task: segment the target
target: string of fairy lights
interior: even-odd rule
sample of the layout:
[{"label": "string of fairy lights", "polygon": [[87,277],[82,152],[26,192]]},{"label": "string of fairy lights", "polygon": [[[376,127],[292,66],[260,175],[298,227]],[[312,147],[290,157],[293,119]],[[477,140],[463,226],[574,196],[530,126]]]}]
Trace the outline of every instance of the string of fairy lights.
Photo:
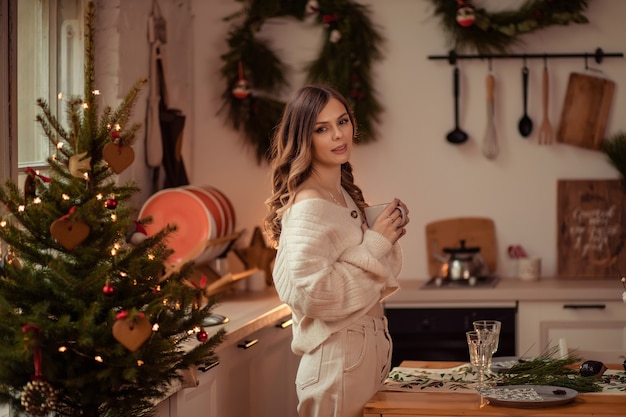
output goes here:
[{"label": "string of fairy lights", "polygon": [[[107,276],[103,291],[104,295],[112,295],[114,291],[109,276],[116,274],[121,279],[132,279],[125,271],[118,270],[116,260],[123,249],[129,247],[126,236],[122,236],[112,244],[108,251],[110,255],[110,268],[104,272]],[[74,177],[89,181],[90,157],[86,157],[86,153],[72,155],[68,159],[68,167],[70,172]],[[107,362],[107,358],[100,353],[92,354],[83,352],[78,349],[75,341],[68,341],[57,348],[59,353],[72,352],[77,355],[86,358],[90,358],[99,363]],[[114,193],[109,194],[97,193],[95,199],[102,202],[105,208],[111,210],[107,217],[110,222],[118,222],[116,197]],[[172,340],[173,344],[177,345],[190,336],[195,336],[199,342],[205,342],[208,338],[206,331],[200,326],[194,326],[190,329],[181,332],[181,337]],[[154,293],[161,293],[161,282],[174,273],[179,272],[182,267],[182,262],[178,265],[170,265],[164,262],[166,273],[157,279],[152,276],[145,277],[147,281],[157,281],[153,288]],[[0,260],[7,264],[21,267],[19,260],[8,245],[0,245]],[[29,207],[44,204],[43,198],[37,195],[16,207],[17,213],[28,214]],[[120,123],[113,123],[106,126],[111,135],[111,139],[121,145],[122,139],[121,135],[122,127]],[[53,161],[58,161],[60,153],[64,153],[65,141],[55,136],[51,139],[56,150],[50,157]],[[8,211],[0,219],[0,228],[8,227],[11,223],[11,219],[16,217],[13,212]],[[162,303],[164,307],[180,310],[181,306],[179,301],[172,301],[167,298],[163,298]],[[50,181],[38,170],[28,169],[34,176],[45,182]],[[161,330],[157,316],[150,327],[153,334]],[[128,318],[129,313],[120,307],[116,316],[119,320]],[[153,262],[158,258],[148,249],[145,254],[148,261]],[[65,201],[80,200],[66,193],[62,193],[61,199]],[[146,363],[141,359],[137,359],[136,363],[139,368]],[[83,102],[79,105],[85,110],[89,108],[88,102]],[[56,96],[59,101],[66,100],[61,92]],[[100,90],[92,90],[93,96],[101,96]],[[201,306],[199,301],[192,306],[197,309]],[[132,285],[138,285],[137,280],[133,278]],[[143,316],[143,312],[135,314]],[[5,253],[1,252],[4,247]]]}]

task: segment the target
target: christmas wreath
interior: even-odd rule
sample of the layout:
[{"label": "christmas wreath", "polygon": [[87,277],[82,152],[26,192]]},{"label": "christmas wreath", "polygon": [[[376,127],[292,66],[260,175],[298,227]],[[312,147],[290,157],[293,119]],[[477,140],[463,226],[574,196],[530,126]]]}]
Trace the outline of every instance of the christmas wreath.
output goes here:
[{"label": "christmas wreath", "polygon": [[504,11],[491,14],[484,9],[474,6],[471,0],[431,0],[435,8],[434,15],[441,18],[441,23],[453,50],[460,50],[472,48],[483,54],[487,54],[496,52],[505,53],[509,47],[519,42],[518,35],[524,34],[553,25],[567,25],[571,23],[588,23],[588,19],[582,14],[588,6],[589,0],[526,0],[517,11]]},{"label": "christmas wreath", "polygon": [[294,18],[300,21],[323,25],[325,38],[319,56],[305,67],[307,82],[324,82],[333,86],[350,101],[359,125],[359,141],[364,142],[376,139],[375,125],[379,120],[382,107],[377,98],[371,75],[371,69],[373,62],[382,58],[381,45],[383,38],[370,19],[368,8],[351,0],[290,0],[236,0],[245,4],[242,10],[223,19],[232,23],[227,39],[229,51],[221,56],[223,63],[221,73],[226,85],[222,96],[228,119],[234,128],[243,132],[246,141],[256,148],[257,163],[267,159],[272,133],[280,118],[285,103],[275,97],[288,85],[285,74],[286,66],[271,49],[268,43],[255,37],[268,18]]}]

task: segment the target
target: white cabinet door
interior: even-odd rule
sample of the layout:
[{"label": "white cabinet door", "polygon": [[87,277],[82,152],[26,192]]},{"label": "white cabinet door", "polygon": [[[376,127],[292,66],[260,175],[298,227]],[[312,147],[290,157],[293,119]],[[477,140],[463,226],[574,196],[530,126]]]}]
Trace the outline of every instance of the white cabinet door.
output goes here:
[{"label": "white cabinet door", "polygon": [[256,332],[220,354],[221,362],[225,365],[223,371],[220,375],[217,389],[219,398],[218,411],[220,416],[281,417],[297,417],[296,404],[295,377],[298,359],[291,351],[292,328],[281,326],[281,322]]},{"label": "white cabinet door", "polygon": [[295,380],[299,359],[291,350],[292,331],[290,321],[283,321],[272,328],[268,328],[266,332],[259,336],[259,357],[251,367],[251,381],[253,381],[253,387],[250,394],[251,412],[250,416],[259,417],[272,417],[276,416],[297,417],[297,400],[295,386]]},{"label": "white cabinet door", "polygon": [[291,327],[283,325],[284,320],[273,325],[264,328],[218,352],[219,363],[203,372],[198,372],[199,386],[182,390],[170,398],[171,417],[189,417],[193,416],[212,417],[297,417],[296,404],[295,375],[299,358],[292,353],[290,347],[292,336]]},{"label": "white cabinet door", "polygon": [[199,383],[197,387],[193,388],[183,388],[177,393],[170,397],[170,417],[191,417],[195,416],[210,417],[215,417],[219,416],[217,409],[219,398],[217,394],[217,386],[219,377],[223,369],[220,362],[216,363],[209,368],[197,373]]},{"label": "white cabinet door", "polygon": [[524,356],[536,356],[554,346],[559,346],[559,340],[564,340],[569,352],[581,357],[586,360],[596,360],[608,363],[622,363],[624,359],[619,357],[626,354],[626,304],[619,302],[520,302],[518,314],[518,354]]}]

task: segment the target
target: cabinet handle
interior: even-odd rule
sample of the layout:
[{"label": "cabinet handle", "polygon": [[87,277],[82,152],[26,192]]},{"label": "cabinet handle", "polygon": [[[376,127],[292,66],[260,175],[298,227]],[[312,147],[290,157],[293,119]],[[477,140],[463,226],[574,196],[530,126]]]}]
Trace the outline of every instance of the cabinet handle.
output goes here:
[{"label": "cabinet handle", "polygon": [[203,372],[206,372],[215,367],[218,365],[219,365],[220,361],[217,359],[214,360],[204,365],[198,367],[199,370]]},{"label": "cabinet handle", "polygon": [[606,304],[567,304],[563,305],[564,310],[565,309],[597,309],[602,310],[606,308]]},{"label": "cabinet handle", "polygon": [[283,329],[285,329],[291,326],[292,326],[293,322],[293,320],[294,319],[290,318],[276,325],[276,327]]},{"label": "cabinet handle", "polygon": [[238,347],[243,349],[247,349],[253,346],[258,343],[258,339],[255,339],[251,340],[246,340],[242,343],[238,344]]}]

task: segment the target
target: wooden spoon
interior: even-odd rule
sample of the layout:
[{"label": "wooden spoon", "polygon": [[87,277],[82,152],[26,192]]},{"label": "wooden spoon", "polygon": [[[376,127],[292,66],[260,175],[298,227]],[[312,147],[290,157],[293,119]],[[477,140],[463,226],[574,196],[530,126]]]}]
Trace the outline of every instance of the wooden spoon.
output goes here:
[{"label": "wooden spoon", "polygon": [[548,71],[547,66],[544,66],[543,75],[543,119],[539,129],[538,136],[538,144],[546,144],[548,145],[553,143],[554,135],[553,129],[549,119],[548,111],[549,95],[549,90]]},{"label": "wooden spoon", "polygon": [[493,74],[489,73],[486,80],[487,96],[487,126],[482,149],[484,156],[489,159],[495,159],[499,153],[499,148],[498,144],[494,118],[495,112],[495,102],[494,98],[495,80]]}]

